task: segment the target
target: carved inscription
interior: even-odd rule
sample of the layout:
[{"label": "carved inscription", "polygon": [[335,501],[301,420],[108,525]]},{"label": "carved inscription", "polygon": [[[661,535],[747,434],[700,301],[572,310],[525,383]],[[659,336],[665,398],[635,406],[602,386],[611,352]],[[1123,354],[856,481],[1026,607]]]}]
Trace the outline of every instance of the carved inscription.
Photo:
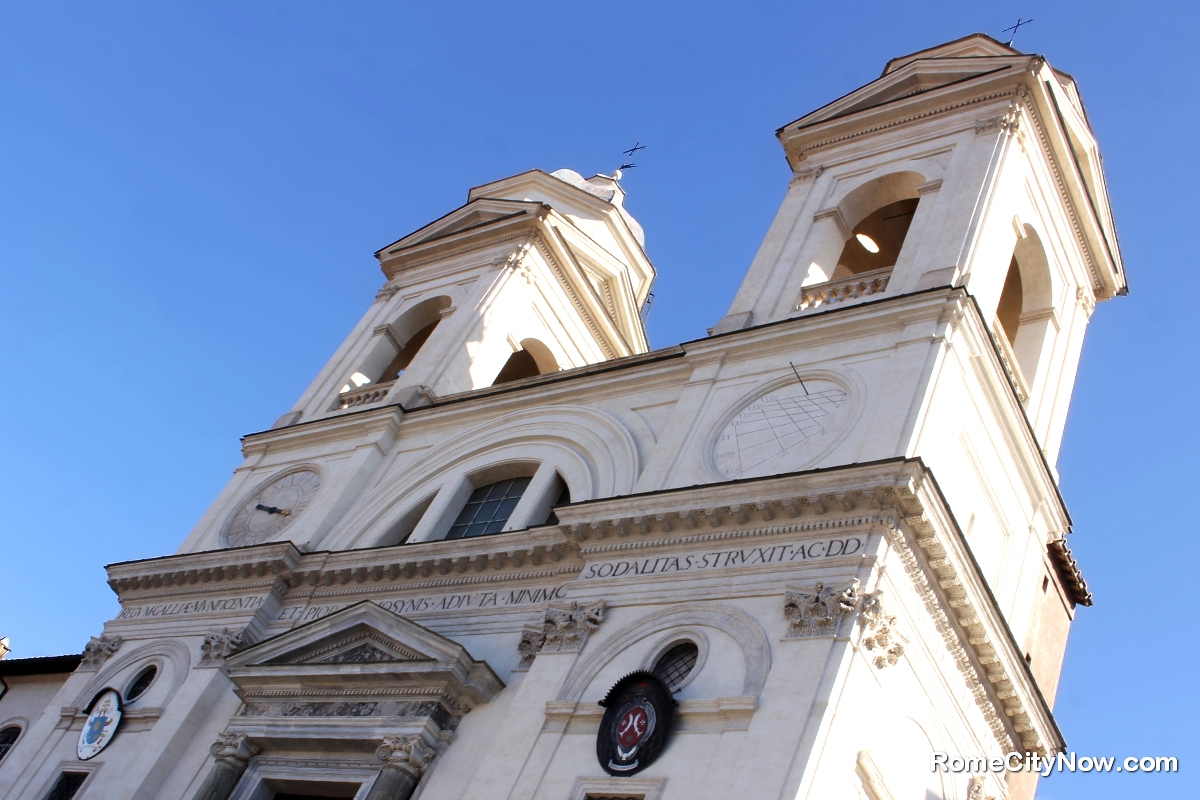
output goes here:
[{"label": "carved inscription", "polygon": [[682,554],[673,554],[637,559],[626,559],[587,563],[579,580],[591,580],[626,577],[626,576],[706,572],[731,568],[762,565],[797,563],[809,560],[849,556],[861,551],[866,543],[863,535],[802,543],[792,543]]},{"label": "carved inscription", "polygon": [[[395,613],[405,615],[424,613],[473,610],[542,604],[561,599],[565,593],[566,585],[501,591],[484,591],[470,593],[376,600],[379,605]],[[308,606],[290,606],[282,609],[277,619],[283,621],[307,622],[321,618],[342,608],[349,604],[329,604]]]},{"label": "carved inscription", "polygon": [[164,617],[194,614],[252,610],[261,607],[263,600],[262,596],[219,599],[205,599],[186,602],[169,603],[146,606],[135,606],[122,609],[117,619],[138,619],[156,617]]}]

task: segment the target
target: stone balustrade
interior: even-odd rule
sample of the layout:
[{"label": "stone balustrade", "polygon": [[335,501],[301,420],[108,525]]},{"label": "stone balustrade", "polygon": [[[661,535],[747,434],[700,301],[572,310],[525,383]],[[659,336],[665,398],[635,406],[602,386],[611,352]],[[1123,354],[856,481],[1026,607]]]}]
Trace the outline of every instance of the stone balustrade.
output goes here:
[{"label": "stone balustrade", "polygon": [[379,403],[387,396],[394,382],[383,383],[365,386],[361,388],[340,394],[338,398],[337,409],[342,410]]},{"label": "stone balustrade", "polygon": [[887,287],[892,271],[892,267],[856,274],[803,287],[794,309],[801,311],[864,297],[883,292]]},{"label": "stone balustrade", "polygon": [[1024,404],[1029,399],[1029,388],[1025,380],[1015,353],[1011,346],[1005,329],[998,318],[994,318],[992,325],[992,337],[994,341],[1002,363],[1015,388],[1020,401]]}]

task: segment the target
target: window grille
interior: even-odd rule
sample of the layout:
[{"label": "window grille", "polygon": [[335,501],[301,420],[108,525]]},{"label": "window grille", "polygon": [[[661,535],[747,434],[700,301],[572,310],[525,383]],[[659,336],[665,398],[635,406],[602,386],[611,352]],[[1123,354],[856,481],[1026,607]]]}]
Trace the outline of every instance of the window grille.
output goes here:
[{"label": "window grille", "polygon": [[157,670],[156,666],[150,666],[141,672],[129,687],[124,698],[126,702],[131,702],[136,700],[144,694],[156,678]]},{"label": "window grille", "polygon": [[529,477],[518,477],[500,481],[475,489],[450,529],[446,539],[463,538],[500,532],[504,527],[531,480]]},{"label": "window grille", "polygon": [[698,659],[698,648],[693,642],[684,642],[674,646],[661,656],[652,671],[654,675],[660,679],[669,690],[674,691],[683,683],[694,668]]},{"label": "window grille", "polygon": [[88,773],[70,772],[63,772],[59,777],[50,791],[43,800],[71,800],[76,794],[88,777]]},{"label": "window grille", "polygon": [[2,761],[8,752],[15,744],[20,735],[21,731],[19,727],[13,726],[0,730],[0,761]]}]

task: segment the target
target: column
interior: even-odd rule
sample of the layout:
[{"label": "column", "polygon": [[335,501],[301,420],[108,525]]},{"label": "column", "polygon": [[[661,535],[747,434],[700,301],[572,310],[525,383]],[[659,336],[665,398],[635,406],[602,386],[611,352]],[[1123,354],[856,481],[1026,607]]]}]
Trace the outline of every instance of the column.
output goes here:
[{"label": "column", "polygon": [[420,735],[387,736],[376,752],[377,757],[385,763],[365,800],[408,800],[413,793],[430,760],[434,757],[435,751],[428,747]]},{"label": "column", "polygon": [[258,748],[249,742],[245,735],[224,732],[220,734],[218,740],[210,749],[216,763],[195,796],[193,800],[227,800],[230,796],[246,769],[251,758],[258,752]]}]

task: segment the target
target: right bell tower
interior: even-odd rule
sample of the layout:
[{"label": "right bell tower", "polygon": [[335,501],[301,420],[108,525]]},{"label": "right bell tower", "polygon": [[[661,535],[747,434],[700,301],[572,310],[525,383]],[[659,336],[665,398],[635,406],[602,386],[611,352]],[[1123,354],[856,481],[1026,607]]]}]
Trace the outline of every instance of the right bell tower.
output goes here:
[{"label": "right bell tower", "polygon": [[1126,292],[1125,278],[1097,147],[1075,80],[1039,56],[1023,54],[980,33],[889,61],[879,79],[777,130],[793,175],[787,195],[728,313],[712,331],[721,333],[826,310],[833,304],[861,303],[949,286],[965,288],[976,303],[1048,463],[1056,461],[1086,324],[1096,302]]},{"label": "right bell tower", "polygon": [[[1056,464],[1086,329],[1096,303],[1126,293],[1126,281],[1098,149],[1075,80],[1037,55],[1024,54],[985,35],[977,34],[889,61],[880,78],[777,130],[793,175],[779,210],[726,316],[710,331],[715,337],[784,322],[866,373],[883,369],[887,377],[869,385],[865,443],[850,460],[860,463],[899,457],[920,459],[932,472],[1006,623],[1044,699],[1052,705],[1075,606],[1091,604],[1091,597],[1066,543],[1071,521],[1058,488]],[[812,357],[806,348],[793,353],[801,371]],[[991,678],[1003,693],[1008,682],[993,664]],[[1013,796],[1033,794],[1031,783]],[[1040,749],[1026,733],[1028,749]]]}]

